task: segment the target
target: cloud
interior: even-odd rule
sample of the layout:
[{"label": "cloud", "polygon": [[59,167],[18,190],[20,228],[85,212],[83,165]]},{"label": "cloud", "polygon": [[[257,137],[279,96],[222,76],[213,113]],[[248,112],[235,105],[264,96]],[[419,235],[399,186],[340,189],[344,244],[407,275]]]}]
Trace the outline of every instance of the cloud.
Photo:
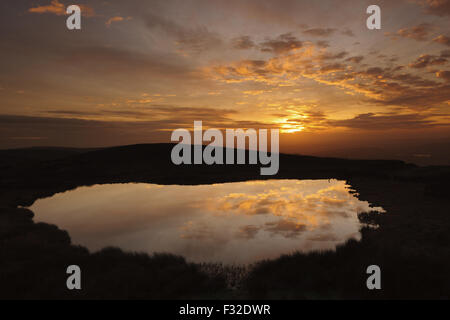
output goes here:
[{"label": "cloud", "polygon": [[[47,5],[30,8],[28,11],[31,13],[40,13],[38,14],[47,13],[58,15],[66,15],[66,6],[63,4],[58,1],[60,0],[52,0],[50,4],[51,5]],[[95,16],[95,12],[93,8],[89,6],[81,4],[77,4],[80,8],[83,15],[89,17]]]},{"label": "cloud", "polygon": [[246,225],[248,226],[244,226],[240,227],[237,233],[237,237],[242,238],[249,239],[253,239],[261,228],[262,227],[251,225]]},{"label": "cloud", "polygon": [[233,48],[238,49],[244,50],[247,49],[251,49],[257,46],[249,36],[242,36],[240,37],[235,38],[232,40],[232,44]]},{"label": "cloud", "polygon": [[[393,65],[386,67],[368,67],[360,69],[366,65],[356,63],[351,66],[345,64],[355,59],[341,61],[348,54],[344,51],[336,53],[315,48],[311,43],[307,43],[300,50],[268,59],[255,61],[246,60],[235,62],[229,65],[212,67],[211,70],[216,79],[231,83],[249,81],[260,82],[277,86],[294,85],[303,78],[311,79],[321,84],[337,87],[349,94],[360,94],[366,96],[366,101],[388,106],[399,106],[413,110],[427,109],[438,106],[444,107],[450,99],[450,92],[447,85],[420,75],[403,72],[403,65]],[[422,65],[427,63],[433,65],[442,64],[446,58],[442,56],[431,57],[424,57],[413,65],[416,70],[421,69]],[[448,54],[444,50],[443,55]],[[337,61],[330,63],[333,59]]]},{"label": "cloud", "polygon": [[337,53],[330,53],[328,52],[322,53],[318,55],[318,59],[325,60],[330,60],[341,59],[348,55],[348,52],[346,51],[341,51]]},{"label": "cloud", "polygon": [[[133,2],[112,2],[106,7],[100,6],[101,1],[87,2],[97,10],[104,8],[103,17],[90,22],[92,30],[81,38],[75,37],[68,44],[65,28],[57,28],[60,19],[43,19],[39,13],[63,16],[62,0],[39,0],[17,8],[4,23],[3,33],[4,46],[14,50],[3,50],[4,62],[16,56],[20,71],[13,73],[5,62],[7,74],[2,77],[2,85],[14,92],[19,86],[26,90],[26,95],[11,98],[7,110],[14,112],[15,105],[25,113],[25,105],[35,112],[34,106],[41,110],[43,103],[53,109],[59,105],[72,110],[76,104],[87,111],[84,115],[72,114],[73,117],[101,118],[96,114],[88,114],[87,104],[104,116],[126,118],[147,117],[148,111],[134,108],[141,102],[109,109],[96,107],[97,103],[107,104],[121,94],[127,99],[138,101],[139,94],[153,89],[157,92],[177,92],[177,98],[154,101],[143,100],[142,107],[163,102],[204,107],[210,103],[229,108],[244,98],[250,115],[260,104],[266,113],[285,113],[282,107],[265,107],[264,103],[274,105],[287,98],[318,100],[317,104],[326,111],[343,113],[361,106],[361,113],[371,109],[384,110],[396,106],[417,110],[423,108],[448,107],[448,84],[445,74],[448,65],[442,63],[450,58],[429,50],[450,48],[437,45],[447,39],[443,19],[416,15],[415,22],[410,24],[400,16],[397,22],[389,22],[386,27],[396,25],[393,32],[403,27],[397,36],[419,40],[437,38],[436,42],[424,43],[424,53],[394,46],[386,58],[381,59],[365,54],[379,39],[365,39],[347,20],[352,17],[345,14],[332,17],[328,24],[320,24],[321,5],[291,0],[292,6],[264,1],[243,2],[236,0],[230,2],[202,4],[204,10],[200,13],[197,7],[181,2],[176,8],[160,0],[144,5]],[[115,39],[105,36],[105,24],[115,26],[130,14],[138,23],[129,23],[120,38]],[[18,13],[26,11],[30,7],[36,11],[13,28],[6,27]],[[237,11],[232,20],[219,20],[213,24],[214,12]],[[91,95],[91,100],[61,98],[64,92]],[[242,6],[260,9],[264,14],[260,15],[253,10],[242,12],[234,9]],[[298,5],[312,10],[303,12],[305,20],[298,16]],[[443,30],[439,33],[430,31],[432,26],[422,22],[431,22]],[[26,49],[33,47],[35,52],[30,58],[14,53],[32,52]],[[35,19],[42,20],[39,30],[30,27]],[[269,88],[273,90],[271,94],[253,95]],[[387,61],[394,52],[398,55],[399,61]],[[59,73],[66,75],[67,83],[59,82]],[[205,52],[201,57],[189,56],[193,52]],[[207,96],[208,92],[222,92],[221,96]],[[288,114],[288,121],[304,121]],[[233,114],[227,114],[228,121],[239,118]],[[365,45],[352,47],[352,43],[358,40]],[[415,41],[405,42],[407,46],[414,46]],[[392,11],[404,10],[401,4]],[[301,21],[310,25],[298,28]],[[163,111],[165,118],[176,121]],[[290,15],[293,22],[286,22]],[[54,92],[49,91],[55,83]],[[421,7],[415,7],[417,14]],[[243,97],[244,90],[249,97]],[[69,113],[58,115],[68,117]],[[180,57],[179,52],[187,53]],[[12,77],[10,85],[8,76]]]},{"label": "cloud", "polygon": [[441,50],[440,56],[446,58],[450,58],[450,50],[443,50],[442,52]]},{"label": "cloud", "polygon": [[183,26],[161,16],[154,15],[150,15],[145,18],[147,27],[152,30],[157,29],[165,33],[169,36],[175,38],[177,44],[181,50],[186,50],[198,53],[209,50],[216,49],[222,46],[223,42],[219,35],[213,32],[209,31],[207,27],[201,25],[192,27]]},{"label": "cloud", "polygon": [[419,3],[424,7],[426,12],[435,15],[439,16],[443,16],[450,15],[450,1],[448,0],[421,0]]},{"label": "cloud", "polygon": [[323,234],[315,235],[308,237],[308,240],[313,241],[324,241],[326,242],[331,241],[336,242],[334,241],[339,241],[339,237],[332,233],[325,233]]},{"label": "cloud", "polygon": [[270,90],[266,91],[267,90],[247,90],[242,92],[244,93],[242,94],[251,95],[259,95],[267,92],[271,92]]},{"label": "cloud", "polygon": [[450,46],[450,37],[442,35],[440,35],[432,40],[434,41],[434,42],[442,44],[448,46]]},{"label": "cloud", "polygon": [[331,64],[327,64],[320,67],[318,71],[320,74],[335,73],[333,72],[343,71],[347,68],[346,67],[344,64],[338,63],[335,63]]},{"label": "cloud", "polygon": [[231,128],[276,128],[275,124],[256,121],[235,120],[234,118],[239,118],[239,113],[234,109],[223,109],[207,107],[185,107],[174,105],[170,105],[146,104],[141,106],[137,106],[132,103],[124,103],[117,106],[103,106],[95,110],[42,110],[38,113],[43,116],[28,117],[26,116],[16,116],[0,115],[0,125],[7,127],[7,123],[16,133],[25,132],[29,129],[22,127],[34,123],[38,126],[43,126],[50,125],[44,131],[56,129],[71,132],[73,124],[77,128],[87,127],[100,129],[111,126],[115,127],[120,126],[125,126],[132,130],[133,125],[137,128],[145,128],[148,132],[173,130],[179,128],[192,128],[195,120],[203,120],[204,126],[221,129]]},{"label": "cloud", "polygon": [[441,78],[447,81],[448,82],[450,82],[450,71],[439,71],[435,73],[438,78]]},{"label": "cloud", "polygon": [[355,63],[359,63],[365,58],[362,56],[352,56],[354,57],[350,57],[345,60],[346,61],[352,62]]},{"label": "cloud", "polygon": [[316,43],[318,47],[322,48],[326,48],[330,47],[330,46],[328,41],[320,40],[321,41],[317,41]]},{"label": "cloud", "polygon": [[96,45],[88,47],[77,47],[63,52],[64,54],[57,57],[57,62],[66,63],[81,70],[97,75],[106,76],[116,75],[121,76],[126,73],[128,77],[139,75],[146,76],[157,76],[163,78],[173,78],[175,79],[196,77],[192,66],[184,64],[180,61],[173,59],[168,59],[169,54],[163,56],[156,54],[144,53],[126,50],[115,47],[101,46]]},{"label": "cloud", "polygon": [[307,231],[307,225],[292,220],[286,219],[281,219],[275,222],[267,222],[265,225],[265,231],[275,234],[281,235],[287,238],[294,238],[298,236],[303,232]]},{"label": "cloud", "polygon": [[430,33],[433,29],[432,25],[428,23],[423,23],[416,26],[409,28],[404,28],[399,30],[393,34],[389,32],[385,34],[395,40],[399,37],[413,39],[417,41],[423,41],[427,40]]},{"label": "cloud", "polygon": [[281,35],[274,39],[270,39],[265,41],[260,44],[261,51],[266,52],[272,52],[278,54],[285,53],[294,50],[302,48],[304,43],[298,39],[290,33],[286,33]]},{"label": "cloud", "polygon": [[289,127],[297,128],[300,125],[305,128],[309,130],[324,129],[327,125],[326,123],[327,119],[325,114],[323,111],[313,110],[306,110],[289,115],[279,116],[281,118],[286,118],[286,120],[282,123],[286,125],[281,128],[286,127],[289,129]]},{"label": "cloud", "polygon": [[366,212],[369,208],[369,204],[358,200],[353,194],[349,193],[346,185],[342,182],[315,181],[307,186],[302,182],[286,181],[281,189],[273,182],[267,181],[263,182],[246,182],[252,185],[253,194],[244,192],[238,187],[225,195],[207,198],[207,202],[203,206],[219,214],[247,216],[247,220],[253,216],[252,220],[259,223],[247,224],[239,228],[237,235],[244,238],[254,238],[258,232],[267,232],[273,236],[277,235],[288,238],[294,238],[306,232],[326,229],[331,231],[330,222],[342,219],[353,219],[357,212]]},{"label": "cloud", "polygon": [[424,68],[430,66],[441,65],[447,63],[447,59],[443,57],[439,56],[432,55],[426,54],[422,54],[413,62],[409,64],[409,67],[414,68]]},{"label": "cloud", "polygon": [[351,119],[327,121],[329,125],[337,127],[343,127],[356,129],[373,130],[405,129],[413,128],[432,127],[440,124],[431,118],[434,116],[443,116],[440,114],[403,114],[377,115],[373,113],[367,113],[365,114],[360,114]]},{"label": "cloud", "polygon": [[[125,18],[120,16],[114,16],[116,17],[112,17],[108,19],[106,23],[105,23],[107,27],[110,27],[112,23],[116,22],[120,22],[125,20]],[[132,17],[128,17],[127,20],[130,20],[131,18]]]},{"label": "cloud", "polygon": [[388,95],[379,100],[374,101],[380,104],[387,105],[392,105],[403,106],[413,110],[416,109],[429,109],[435,106],[439,106],[448,105],[448,101],[450,101],[450,85],[443,85],[436,83],[435,86],[424,88],[416,88],[412,89],[404,88],[397,89],[397,94]]},{"label": "cloud", "polygon": [[66,9],[64,5],[57,0],[52,0],[50,5],[34,7],[29,9],[29,12],[34,13],[50,13],[58,15],[65,15],[66,13]]},{"label": "cloud", "polygon": [[[274,124],[267,124],[256,121],[235,120],[230,117],[236,114],[236,110],[214,108],[184,107],[165,105],[151,105],[140,108],[131,108],[124,105],[120,108],[105,108],[94,111],[70,110],[58,110],[40,111],[49,116],[34,116],[0,115],[0,145],[4,147],[15,147],[20,137],[22,142],[30,137],[40,137],[45,140],[46,145],[83,146],[100,146],[128,144],[147,142],[148,143],[165,141],[170,142],[170,131],[179,128],[193,128],[193,120],[203,120],[204,127],[219,128],[217,129],[234,128],[275,128]],[[120,120],[115,121],[118,116]]]},{"label": "cloud", "polygon": [[341,33],[344,35],[351,37],[355,37],[355,35],[352,30],[351,30],[347,28],[348,29],[344,29]]},{"label": "cloud", "polygon": [[302,32],[307,35],[319,37],[327,37],[333,34],[333,33],[337,30],[333,28],[313,28],[305,30]]},{"label": "cloud", "polygon": [[68,110],[46,110],[42,112],[44,113],[51,114],[60,115],[67,116],[65,115],[74,116],[83,116],[81,117],[90,116],[98,116],[102,114],[100,112],[88,111]]}]

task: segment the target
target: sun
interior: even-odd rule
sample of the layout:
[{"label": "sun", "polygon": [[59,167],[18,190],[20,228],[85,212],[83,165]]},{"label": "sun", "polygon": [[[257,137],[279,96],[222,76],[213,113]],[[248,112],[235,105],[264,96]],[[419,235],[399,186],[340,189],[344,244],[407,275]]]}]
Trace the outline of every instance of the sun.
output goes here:
[{"label": "sun", "polygon": [[300,132],[304,130],[305,130],[305,126],[301,123],[296,121],[294,121],[289,118],[281,118],[283,119],[278,119],[274,121],[276,123],[280,125],[280,129],[281,133],[293,133]]}]

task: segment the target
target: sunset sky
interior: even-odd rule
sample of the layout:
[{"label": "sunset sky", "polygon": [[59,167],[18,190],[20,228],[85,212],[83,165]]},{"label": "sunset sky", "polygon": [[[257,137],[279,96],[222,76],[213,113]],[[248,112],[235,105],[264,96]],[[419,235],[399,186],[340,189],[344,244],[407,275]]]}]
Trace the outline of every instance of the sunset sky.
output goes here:
[{"label": "sunset sky", "polygon": [[[56,146],[89,147],[170,141],[170,132],[177,128],[193,128],[193,120],[202,120],[206,128],[279,128],[281,132],[281,151],[304,154],[393,158],[449,164],[450,120],[450,0],[363,1],[239,0],[178,0],[81,1],[49,0],[21,1],[3,0],[0,4],[0,107],[0,148],[32,146]],[[66,27],[65,7],[75,3],[82,7],[82,30],[69,31]],[[373,3],[381,7],[381,30],[368,30],[366,8]]]}]

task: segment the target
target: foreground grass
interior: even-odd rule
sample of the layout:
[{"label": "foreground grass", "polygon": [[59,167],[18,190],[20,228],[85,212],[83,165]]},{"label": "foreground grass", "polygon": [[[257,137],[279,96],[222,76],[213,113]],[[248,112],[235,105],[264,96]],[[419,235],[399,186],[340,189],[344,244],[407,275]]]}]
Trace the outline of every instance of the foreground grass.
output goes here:
[{"label": "foreground grass", "polygon": [[[0,299],[7,299],[71,299],[75,298],[102,299],[177,299],[213,297],[226,288],[225,280],[218,275],[213,276],[200,270],[200,266],[186,262],[184,258],[168,254],[157,254],[150,256],[146,254],[128,253],[116,248],[107,248],[92,254],[82,247],[72,246],[67,232],[60,230],[56,227],[42,223],[32,223],[32,212],[26,209],[4,209],[0,210],[0,262]],[[82,290],[69,291],[66,287],[66,267],[73,264],[80,265],[82,272]]]}]

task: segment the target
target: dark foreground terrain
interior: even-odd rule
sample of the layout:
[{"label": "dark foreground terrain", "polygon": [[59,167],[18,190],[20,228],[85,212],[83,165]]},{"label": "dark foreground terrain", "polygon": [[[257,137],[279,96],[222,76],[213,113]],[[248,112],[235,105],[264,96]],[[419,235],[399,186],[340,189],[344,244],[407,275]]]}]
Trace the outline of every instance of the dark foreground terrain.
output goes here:
[{"label": "dark foreground terrain", "polygon": [[[142,182],[166,184],[200,184],[265,178],[259,175],[259,165],[211,166],[173,166],[170,160],[171,144],[154,144],[98,149],[82,149],[40,148],[0,151],[0,299],[22,298],[66,298],[139,298],[162,299],[203,298],[342,299],[356,298],[371,299],[401,299],[405,298],[450,299],[450,197],[448,185],[450,178],[450,167],[419,167],[399,161],[366,161],[287,155],[280,155],[280,172],[269,178],[324,179],[335,178],[345,180],[359,193],[359,198],[386,209],[387,214],[361,214],[359,219],[368,225],[362,228],[362,241],[350,241],[334,251],[284,256],[274,260],[261,262],[254,267],[236,288],[230,289],[222,272],[206,273],[201,266],[185,262],[184,258],[165,254],[149,255],[124,252],[113,247],[93,253],[82,247],[72,245],[69,234],[56,226],[33,222],[33,212],[20,206],[30,206],[36,199],[85,185],[126,182]],[[66,289],[66,266],[78,264],[82,270],[82,291],[70,291]],[[372,264],[380,265],[382,273],[382,290],[369,291],[366,287],[366,267]]]}]

